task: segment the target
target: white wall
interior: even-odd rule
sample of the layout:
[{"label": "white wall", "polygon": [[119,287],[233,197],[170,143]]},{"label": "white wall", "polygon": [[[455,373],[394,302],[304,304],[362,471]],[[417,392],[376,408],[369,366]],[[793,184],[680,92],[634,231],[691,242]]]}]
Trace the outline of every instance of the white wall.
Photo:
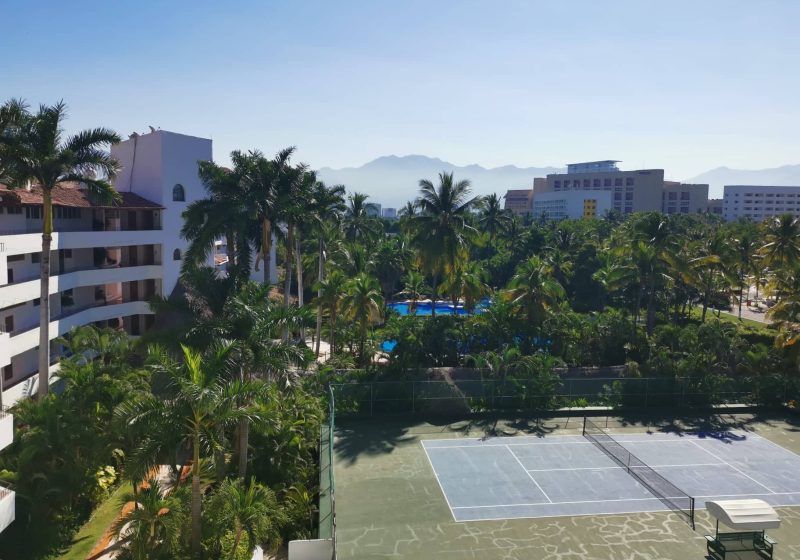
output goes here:
[{"label": "white wall", "polygon": [[731,221],[741,218],[748,218],[760,222],[769,217],[787,213],[800,217],[800,186],[765,186],[743,185],[726,185],[724,189],[723,206],[723,216],[726,221]]},{"label": "white wall", "polygon": [[[158,131],[130,139],[112,147],[112,153],[125,168],[115,181],[115,187],[121,192],[130,191],[163,206],[160,239],[162,245],[163,295],[168,298],[177,283],[182,262],[173,260],[174,249],[179,249],[182,257],[189,244],[179,236],[183,221],[182,214],[188,204],[207,195],[198,175],[198,161],[212,161],[212,140],[163,131]],[[185,201],[173,201],[173,188],[178,183],[184,187]]]}]

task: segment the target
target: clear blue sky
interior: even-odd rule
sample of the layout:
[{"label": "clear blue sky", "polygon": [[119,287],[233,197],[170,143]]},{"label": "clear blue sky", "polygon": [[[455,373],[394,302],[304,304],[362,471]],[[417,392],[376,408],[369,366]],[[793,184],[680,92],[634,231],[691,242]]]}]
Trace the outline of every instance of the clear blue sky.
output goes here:
[{"label": "clear blue sky", "polygon": [[224,162],[230,149],[259,148],[270,154],[287,145],[298,145],[298,157],[315,167],[360,165],[380,155],[414,153],[440,157],[457,164],[532,166],[611,158],[623,160],[623,167],[665,167],[669,178],[682,179],[720,165],[753,169],[800,162],[800,61],[800,1],[705,0],[417,1],[131,1],[4,0],[0,12],[0,100],[20,96],[33,103],[65,100],[71,109],[70,130],[105,124],[124,135],[153,126],[214,139],[215,159]]}]

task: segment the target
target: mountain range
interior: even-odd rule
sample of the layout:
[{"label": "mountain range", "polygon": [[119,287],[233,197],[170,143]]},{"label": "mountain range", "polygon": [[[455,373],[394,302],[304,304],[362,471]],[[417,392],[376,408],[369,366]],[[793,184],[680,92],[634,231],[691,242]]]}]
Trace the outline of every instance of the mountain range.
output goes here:
[{"label": "mountain range", "polygon": [[[532,188],[533,178],[564,171],[564,167],[519,167],[512,165],[488,168],[475,164],[459,166],[437,158],[421,155],[389,156],[380,157],[361,166],[337,169],[325,167],[318,170],[318,176],[329,185],[344,184],[350,192],[362,192],[370,196],[370,201],[389,207],[399,208],[417,195],[419,179],[428,178],[436,183],[437,174],[443,171],[454,173],[456,179],[470,179],[475,195],[496,193],[502,196],[509,189]],[[787,165],[781,167],[757,170],[744,170],[719,167],[682,181],[688,183],[708,183],[710,198],[721,198],[723,186],[729,184],[800,185],[800,165]]]}]

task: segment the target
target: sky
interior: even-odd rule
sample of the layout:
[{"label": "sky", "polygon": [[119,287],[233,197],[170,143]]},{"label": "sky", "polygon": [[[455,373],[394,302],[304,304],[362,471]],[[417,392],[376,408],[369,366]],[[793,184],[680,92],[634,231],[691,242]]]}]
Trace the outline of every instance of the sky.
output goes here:
[{"label": "sky", "polygon": [[288,145],[298,146],[297,158],[316,168],[358,166],[382,155],[424,154],[462,165],[560,166],[573,161],[619,159],[622,168],[665,167],[668,179],[684,179],[719,166],[753,169],[800,163],[800,74],[798,70],[800,1],[699,0],[421,1],[180,1],[0,0],[0,102],[14,96],[35,104],[64,100],[70,108],[67,132],[97,126],[108,126],[124,136],[151,126],[214,139],[214,159],[225,164],[232,149],[260,149],[269,155]]}]

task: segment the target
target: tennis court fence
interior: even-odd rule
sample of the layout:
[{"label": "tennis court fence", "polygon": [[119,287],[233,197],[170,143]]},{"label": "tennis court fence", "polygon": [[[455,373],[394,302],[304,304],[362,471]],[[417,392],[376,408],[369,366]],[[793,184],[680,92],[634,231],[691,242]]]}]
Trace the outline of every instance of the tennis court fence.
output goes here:
[{"label": "tennis court fence", "polygon": [[648,465],[629,451],[609,434],[589,419],[584,417],[582,435],[623,468],[640,483],[669,508],[685,517],[693,529],[695,528],[695,499],[669,481]]},{"label": "tennis court fence", "polygon": [[751,404],[761,402],[758,386],[743,381],[729,380],[714,387],[713,394],[698,380],[687,378],[594,378],[550,379],[544,382],[540,379],[476,379],[445,381],[401,381],[330,384],[336,401],[336,412],[341,416],[422,413],[460,414],[474,412],[512,410],[553,410],[566,407],[608,406],[623,409],[670,407],[699,407],[714,404],[744,403]]}]

